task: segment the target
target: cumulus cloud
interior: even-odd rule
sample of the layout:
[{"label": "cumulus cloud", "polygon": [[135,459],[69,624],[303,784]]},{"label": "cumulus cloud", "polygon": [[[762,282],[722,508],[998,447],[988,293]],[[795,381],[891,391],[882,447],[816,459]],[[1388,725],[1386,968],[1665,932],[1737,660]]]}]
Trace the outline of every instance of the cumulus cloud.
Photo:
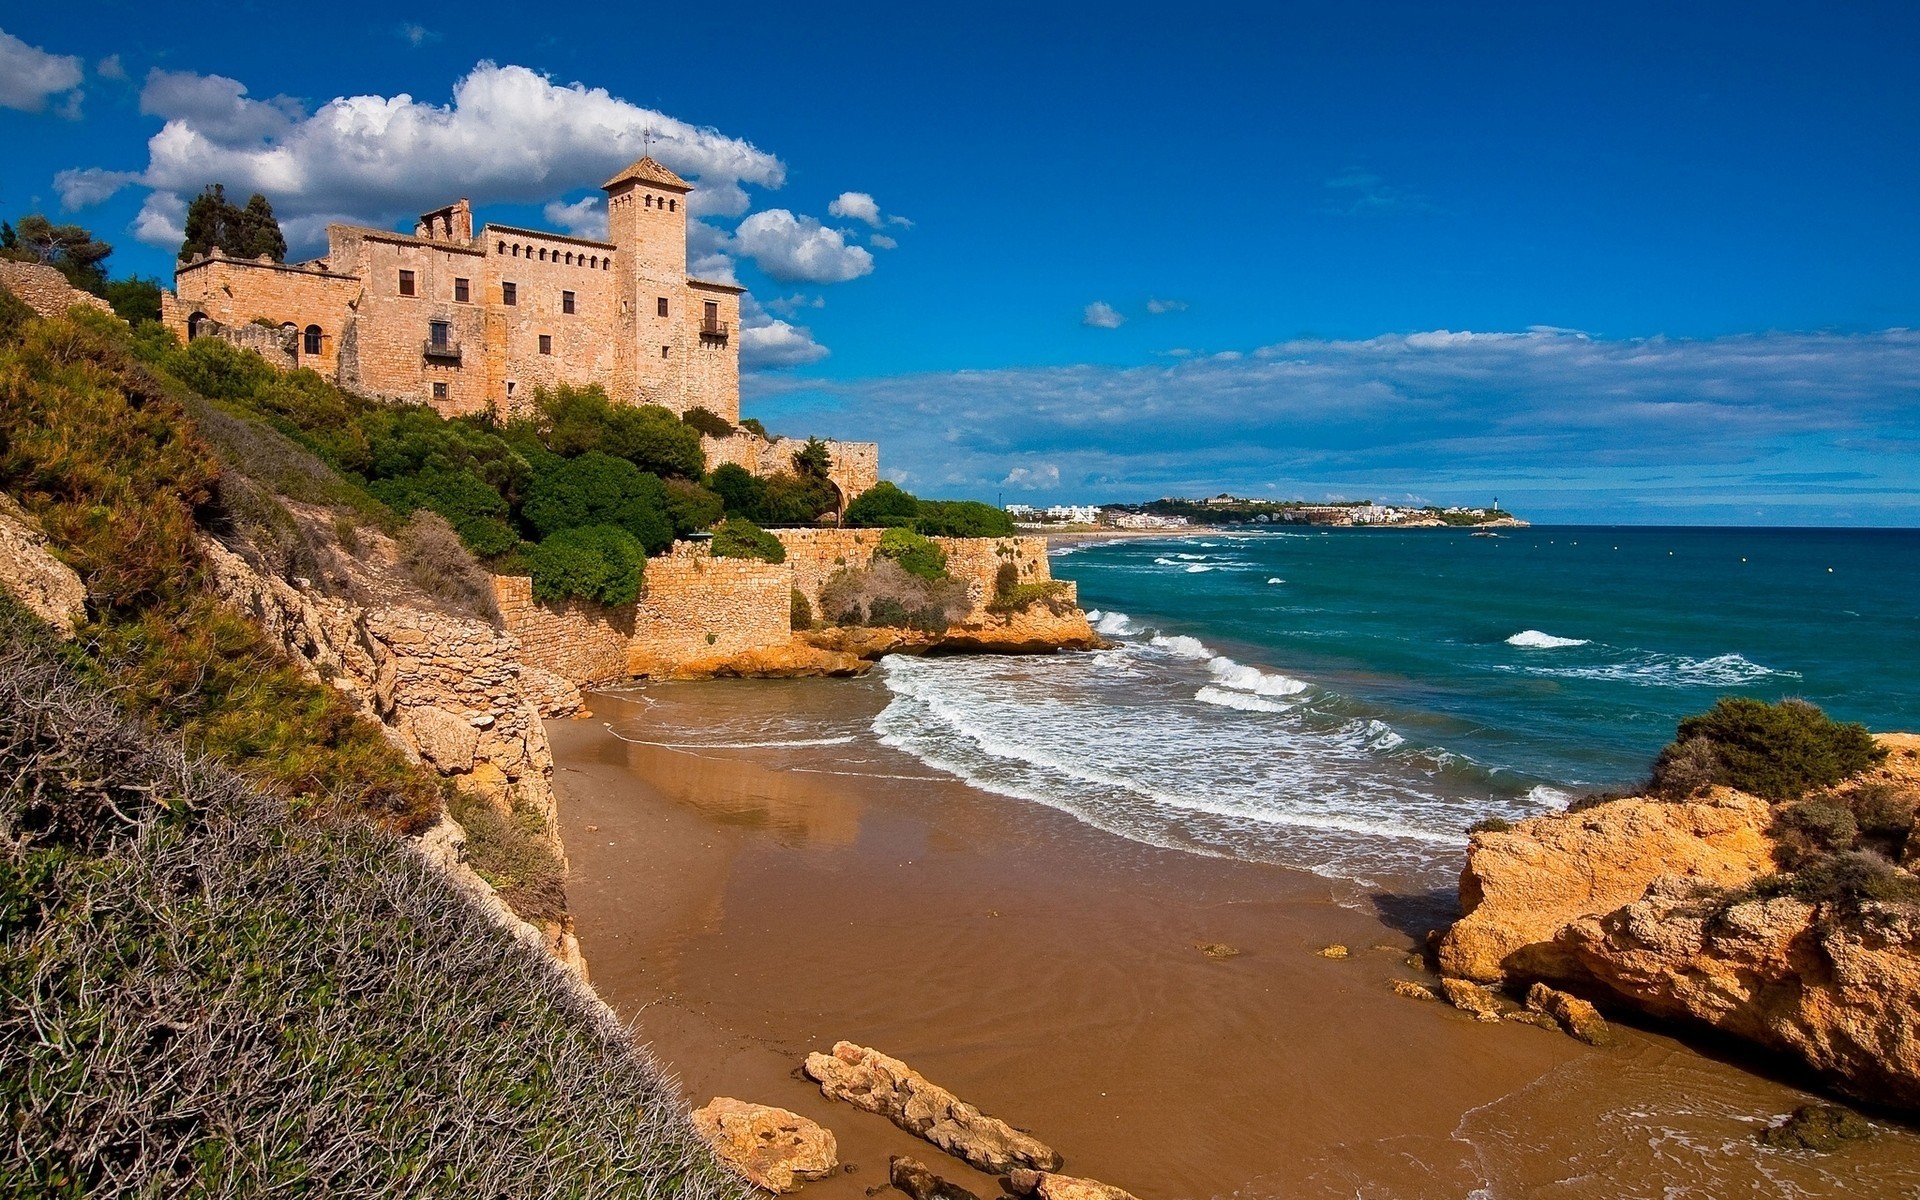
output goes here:
[{"label": "cumulus cloud", "polygon": [[1125,317],[1109,304],[1103,301],[1097,301],[1087,305],[1083,313],[1083,325],[1093,328],[1108,329],[1116,329],[1125,323]]},{"label": "cumulus cloud", "polygon": [[1156,315],[1187,310],[1189,306],[1186,302],[1177,300],[1154,298],[1150,298],[1145,305],[1148,313]]},{"label": "cumulus cloud", "polygon": [[743,371],[752,372],[775,370],[810,364],[828,356],[829,349],[816,341],[809,329],[771,316],[749,294],[742,297],[741,364]]},{"label": "cumulus cloud", "polygon": [[825,296],[809,296],[802,292],[790,296],[774,298],[764,303],[767,309],[789,316],[802,309],[810,308],[815,309],[825,308]]},{"label": "cumulus cloud", "polygon": [[187,202],[178,195],[168,192],[153,192],[148,195],[134,221],[132,228],[137,239],[148,244],[177,249],[185,240],[184,225]]},{"label": "cumulus cloud", "polygon": [[77,116],[79,102],[83,94],[79,89],[84,77],[83,61],[77,56],[51,54],[0,30],[0,106],[30,112],[43,112],[51,99],[65,95],[64,115]]},{"label": "cumulus cloud", "polygon": [[416,48],[441,40],[442,35],[438,32],[414,22],[405,22],[398,27],[397,32],[400,38]]},{"label": "cumulus cloud", "polygon": [[1920,524],[1920,331],[1893,330],[1874,334],[1766,334],[1699,340],[1613,340],[1566,333],[1429,332],[1353,341],[1299,340],[1277,343],[1228,360],[1213,356],[1128,368],[1082,366],[927,374],[869,381],[807,381],[805,392],[762,377],[751,386],[756,409],[843,437],[879,439],[893,464],[955,492],[989,496],[1009,479],[1008,465],[1038,456],[1058,468],[1063,492],[1123,499],[1236,490],[1281,495],[1421,495],[1483,499],[1491,493],[1540,517],[1591,520],[1829,520],[1842,510],[1865,522]]},{"label": "cumulus cloud", "polygon": [[896,249],[898,245],[897,240],[886,235],[876,233],[869,235],[869,243],[876,248],[889,250]]},{"label": "cumulus cloud", "polygon": [[1060,486],[1061,474],[1057,465],[1050,463],[1042,463],[1034,466],[1018,466],[1009,471],[1001,481],[1005,485],[1030,490],[1055,489]]},{"label": "cumulus cloud", "polygon": [[125,81],[128,77],[119,54],[113,54],[102,59],[96,64],[95,71],[98,76],[104,79],[112,81]]},{"label": "cumulus cloud", "polygon": [[883,219],[875,198],[868,193],[846,191],[828,204],[829,215],[845,219],[860,220],[876,228],[883,226]]},{"label": "cumulus cloud", "polygon": [[602,240],[607,236],[608,222],[603,196],[588,196],[571,203],[553,201],[544,206],[543,215],[550,224],[555,225],[578,237]]},{"label": "cumulus cloud", "polygon": [[482,62],[454,85],[450,104],[437,104],[407,95],[336,97],[309,113],[289,98],[255,99],[239,80],[184,72],[153,72],[142,94],[142,109],[166,122],[150,140],[139,183],[177,199],[196,193],[208,180],[221,180],[235,193],[266,193],[291,229],[302,219],[347,215],[365,223],[390,224],[464,194],[477,203],[545,203],[558,193],[601,181],[650,149],[654,156],[694,182],[703,203],[738,212],[742,183],[775,189],[785,182],[781,160],[747,142],[617,98],[603,88],[559,83],[524,67]]},{"label": "cumulus cloud", "polygon": [[845,235],[809,216],[798,216],[785,209],[769,209],[753,213],[738,224],[731,243],[742,256],[751,258],[762,271],[779,282],[837,283],[866,275],[874,268],[872,254],[864,248],[847,244]]}]

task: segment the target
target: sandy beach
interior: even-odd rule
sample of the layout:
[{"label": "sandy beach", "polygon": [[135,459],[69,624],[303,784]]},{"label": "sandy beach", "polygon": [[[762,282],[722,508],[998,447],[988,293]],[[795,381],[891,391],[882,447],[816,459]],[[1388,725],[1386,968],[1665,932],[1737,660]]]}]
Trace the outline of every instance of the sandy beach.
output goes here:
[{"label": "sandy beach", "polygon": [[[1620,1046],[1599,1051],[1531,1026],[1478,1024],[1447,1006],[1395,997],[1390,980],[1425,978],[1406,959],[1444,914],[1432,896],[1394,899],[1302,872],[1154,848],[1098,832],[1046,807],[976,791],[878,743],[843,737],[755,746],[701,735],[746,713],[856,723],[887,703],[884,685],[873,679],[668,684],[594,695],[592,720],[551,723],[578,935],[601,994],[642,1029],[695,1105],[720,1094],[793,1108],[835,1131],[847,1172],[806,1189],[822,1199],[862,1196],[885,1184],[888,1155],[911,1154],[985,1198],[998,1184],[872,1115],[827,1100],[795,1071],[805,1054],[846,1038],[897,1056],[988,1112],[1036,1134],[1066,1156],[1066,1171],[1121,1185],[1141,1197],[1522,1197],[1906,1195],[1920,1182],[1920,1139],[1897,1131],[1831,1160],[1779,1155],[1752,1145],[1755,1125],[1808,1099],[1797,1088],[1651,1033],[1623,1028]],[[1237,956],[1210,958],[1200,944],[1226,943]],[[1317,953],[1336,941],[1352,949],[1344,960]]]}]

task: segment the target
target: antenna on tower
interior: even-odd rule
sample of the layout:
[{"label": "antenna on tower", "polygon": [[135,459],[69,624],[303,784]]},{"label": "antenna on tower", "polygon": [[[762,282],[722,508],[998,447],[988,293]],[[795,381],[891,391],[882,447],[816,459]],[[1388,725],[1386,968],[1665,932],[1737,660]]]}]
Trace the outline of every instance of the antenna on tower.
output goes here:
[{"label": "antenna on tower", "polygon": [[643,148],[645,157],[651,157],[651,144],[654,139],[655,135],[653,128],[649,124],[643,132]]}]

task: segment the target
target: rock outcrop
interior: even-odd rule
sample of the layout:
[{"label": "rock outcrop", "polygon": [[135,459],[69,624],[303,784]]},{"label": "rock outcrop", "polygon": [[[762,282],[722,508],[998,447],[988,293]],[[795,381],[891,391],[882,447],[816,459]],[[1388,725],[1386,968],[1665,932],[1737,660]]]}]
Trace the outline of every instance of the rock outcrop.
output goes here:
[{"label": "rock outcrop", "polygon": [[1772,813],[1766,802],[1726,790],[1699,802],[1671,803],[1647,799],[1622,799],[1576,812],[1526,819],[1506,831],[1474,833],[1459,888],[1464,915],[1447,934],[1438,951],[1442,974],[1492,984],[1510,977],[1561,979],[1579,976],[1569,948],[1554,939],[1559,930],[1579,917],[1612,911],[1641,897],[1657,876],[1676,876],[1701,887],[1740,887],[1773,869],[1771,846],[1765,835]]},{"label": "rock outcrop", "polygon": [[1059,1155],[1040,1141],[958,1099],[951,1091],[931,1083],[904,1063],[872,1049],[841,1040],[829,1054],[814,1052],[805,1059],[804,1072],[819,1084],[824,1095],[889,1118],[895,1124],[988,1173],[1004,1174],[1019,1167],[1051,1172],[1062,1163]]},{"label": "rock outcrop", "polygon": [[76,572],[53,555],[37,521],[8,496],[0,492],[0,585],[64,639],[72,637],[74,627],[86,617],[86,588]]},{"label": "rock outcrop", "polygon": [[[1439,960],[1445,974],[1489,983],[1558,985],[1533,989],[1528,1005],[1586,1041],[1604,1041],[1604,1022],[1578,994],[1659,1017],[1701,1024],[1806,1062],[1842,1092],[1876,1102],[1920,1110],[1920,906],[1865,897],[1816,903],[1752,883],[1777,871],[1767,831],[1773,810],[1759,799],[1722,789],[1690,804],[1633,798],[1521,822],[1509,831],[1474,835],[1461,888],[1464,916],[1440,943]],[[1920,776],[1920,738],[1885,734],[1878,740],[1894,753],[1874,777],[1910,787]]]},{"label": "rock outcrop", "polygon": [[1043,1200],[1136,1200],[1131,1194],[1117,1187],[1092,1180],[1033,1170],[1015,1170],[1003,1181],[1003,1185],[1010,1194],[1036,1196]]},{"label": "rock outcrop", "polygon": [[833,1133],[813,1121],[788,1110],[719,1096],[690,1114],[695,1128],[713,1147],[716,1157],[754,1185],[776,1193],[796,1191],[805,1181],[826,1178],[838,1167],[837,1144]]},{"label": "rock outcrop", "polygon": [[925,1164],[907,1156],[895,1156],[889,1159],[889,1181],[893,1187],[915,1200],[982,1200],[975,1193],[937,1175]]}]

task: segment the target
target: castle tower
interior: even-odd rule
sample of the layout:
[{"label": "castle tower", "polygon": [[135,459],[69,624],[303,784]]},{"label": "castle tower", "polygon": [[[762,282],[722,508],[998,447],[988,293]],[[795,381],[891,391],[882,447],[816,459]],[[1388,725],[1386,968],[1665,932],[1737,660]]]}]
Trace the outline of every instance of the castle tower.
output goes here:
[{"label": "castle tower", "polygon": [[615,269],[620,275],[614,397],[629,403],[659,403],[679,411],[684,407],[682,384],[691,347],[684,334],[688,314],[678,311],[687,302],[686,201],[692,185],[649,155],[641,158],[601,186],[608,196],[608,240],[617,247]]}]

